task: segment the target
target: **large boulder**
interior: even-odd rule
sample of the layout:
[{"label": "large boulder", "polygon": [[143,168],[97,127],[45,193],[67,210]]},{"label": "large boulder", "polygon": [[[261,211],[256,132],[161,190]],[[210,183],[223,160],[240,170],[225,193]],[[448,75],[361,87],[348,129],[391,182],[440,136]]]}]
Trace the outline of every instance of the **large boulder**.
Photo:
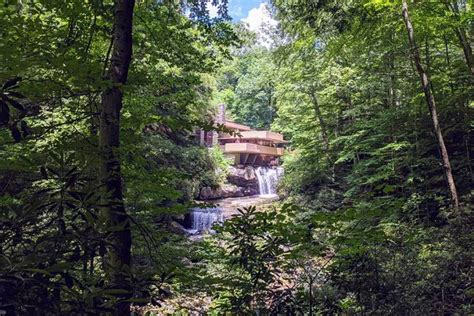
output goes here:
[{"label": "large boulder", "polygon": [[201,200],[207,200],[220,199],[234,197],[250,196],[259,194],[259,186],[255,168],[252,166],[245,166],[239,165],[237,166],[233,166],[229,168],[227,178],[228,183],[222,185],[216,188],[208,187],[204,187],[200,190],[198,198]]},{"label": "large boulder", "polygon": [[222,194],[222,191],[220,187],[216,188],[206,187],[202,187],[199,194],[199,199],[204,200],[208,200],[221,198]]},{"label": "large boulder", "polygon": [[199,199],[204,200],[208,200],[225,198],[232,197],[240,197],[244,196],[244,189],[235,185],[231,184],[225,184],[216,188],[204,187],[200,190]]},{"label": "large boulder", "polygon": [[258,186],[257,188],[251,187],[246,187],[248,188],[243,188],[243,195],[245,196],[249,196],[258,195],[259,193]]},{"label": "large boulder", "polygon": [[180,235],[186,235],[190,233],[183,227],[183,225],[176,221],[173,221],[173,220],[169,222],[167,226],[170,231]]},{"label": "large boulder", "polygon": [[243,189],[244,188],[231,184],[224,184],[222,187],[222,194],[223,198],[232,197],[240,197],[244,196]]},{"label": "large boulder", "polygon": [[228,174],[227,178],[230,183],[243,188],[245,193],[246,192],[248,193],[244,195],[249,195],[258,194],[258,181],[255,169],[251,166],[247,166],[243,167],[229,167]]}]

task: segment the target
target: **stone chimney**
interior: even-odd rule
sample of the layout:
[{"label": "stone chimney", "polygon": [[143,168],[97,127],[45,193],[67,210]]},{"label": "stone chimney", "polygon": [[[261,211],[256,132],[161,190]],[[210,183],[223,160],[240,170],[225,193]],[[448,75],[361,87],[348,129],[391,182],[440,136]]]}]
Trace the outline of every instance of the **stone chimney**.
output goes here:
[{"label": "stone chimney", "polygon": [[217,123],[220,124],[224,124],[226,119],[225,112],[225,104],[220,104],[217,118]]}]

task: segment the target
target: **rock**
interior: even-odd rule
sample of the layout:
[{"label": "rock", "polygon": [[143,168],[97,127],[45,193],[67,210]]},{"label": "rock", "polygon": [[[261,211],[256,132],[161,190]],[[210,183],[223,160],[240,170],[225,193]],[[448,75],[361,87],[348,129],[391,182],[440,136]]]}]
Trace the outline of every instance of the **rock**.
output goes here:
[{"label": "rock", "polygon": [[247,196],[258,195],[259,193],[258,189],[249,187],[250,188],[247,188],[243,189],[243,196]]},{"label": "rock", "polygon": [[230,167],[228,171],[229,174],[228,177],[232,178],[234,177],[239,179],[248,180],[246,181],[257,179],[256,175],[255,170],[252,166],[247,166],[245,167],[240,167],[242,168],[236,167]]},{"label": "rock", "polygon": [[168,229],[172,232],[177,233],[175,234],[185,235],[189,234],[185,228],[179,223],[175,221],[172,221],[168,223]]},{"label": "rock", "polygon": [[240,197],[244,196],[243,189],[244,188],[231,184],[224,184],[222,187],[222,196],[223,198],[232,197]]},{"label": "rock", "polygon": [[222,196],[222,190],[220,187],[213,189],[215,188],[208,187],[204,187],[200,190],[199,199],[204,200],[208,200],[221,198]]},{"label": "rock", "polygon": [[200,192],[199,197],[201,200],[208,200],[224,198],[233,197],[240,197],[244,196],[244,189],[235,185],[231,184],[225,184],[217,188],[205,187],[202,188]]},{"label": "rock", "polygon": [[172,217],[172,219],[178,222],[178,223],[182,223],[183,222],[185,218],[185,214],[173,214]]},{"label": "rock", "polygon": [[245,193],[245,195],[249,195],[258,194],[258,180],[256,175],[255,170],[252,166],[247,166],[242,168],[234,167],[229,168],[229,172],[227,178],[230,183],[243,188]]},{"label": "rock", "polygon": [[198,196],[200,200],[209,200],[233,197],[237,197],[250,196],[259,194],[259,189],[258,180],[254,166],[245,166],[237,165],[239,166],[229,168],[227,178],[228,183],[222,185],[217,188],[205,187],[201,189]]}]

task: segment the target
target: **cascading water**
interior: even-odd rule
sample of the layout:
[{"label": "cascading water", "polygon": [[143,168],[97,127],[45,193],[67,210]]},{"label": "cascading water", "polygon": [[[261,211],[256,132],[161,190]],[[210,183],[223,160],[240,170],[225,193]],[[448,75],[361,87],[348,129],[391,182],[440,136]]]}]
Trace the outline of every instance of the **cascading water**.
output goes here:
[{"label": "cascading water", "polygon": [[258,178],[259,192],[260,195],[268,196],[272,196],[276,195],[276,190],[279,179],[283,173],[283,168],[279,167],[275,168],[262,167],[258,167],[256,170],[257,180]]},{"label": "cascading water", "polygon": [[207,230],[211,231],[213,225],[219,222],[223,222],[223,216],[221,208],[192,208],[189,214],[189,220],[188,231],[193,234],[196,234]]}]

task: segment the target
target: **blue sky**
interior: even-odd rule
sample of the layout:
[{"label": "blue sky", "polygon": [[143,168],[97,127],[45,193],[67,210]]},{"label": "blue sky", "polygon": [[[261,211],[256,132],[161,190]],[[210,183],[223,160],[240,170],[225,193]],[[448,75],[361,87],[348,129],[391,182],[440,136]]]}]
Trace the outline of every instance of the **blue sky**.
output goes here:
[{"label": "blue sky", "polygon": [[236,22],[240,21],[242,18],[246,18],[248,15],[251,9],[257,9],[260,5],[262,3],[267,1],[257,0],[229,0],[229,14],[233,19]]},{"label": "blue sky", "polygon": [[[268,6],[268,0],[229,0],[228,5],[228,12],[234,22],[238,22],[242,21],[250,31],[257,33],[257,39],[263,46],[269,46],[270,42],[262,30],[262,26],[274,26],[278,23],[271,16]],[[217,16],[218,12],[217,7],[213,6],[210,0],[207,4],[210,16],[213,17]]]}]

